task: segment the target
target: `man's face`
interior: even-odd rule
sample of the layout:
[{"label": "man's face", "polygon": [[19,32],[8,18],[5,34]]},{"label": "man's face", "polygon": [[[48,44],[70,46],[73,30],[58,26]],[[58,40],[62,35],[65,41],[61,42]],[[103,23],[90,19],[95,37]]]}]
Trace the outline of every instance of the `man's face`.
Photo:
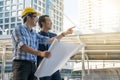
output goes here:
[{"label": "man's face", "polygon": [[45,28],[49,30],[51,29],[52,25],[51,19],[49,17],[45,17]]},{"label": "man's face", "polygon": [[36,14],[33,14],[33,16],[29,18],[32,18],[30,19],[30,23],[33,27],[36,26],[37,22],[38,22],[38,18]]}]

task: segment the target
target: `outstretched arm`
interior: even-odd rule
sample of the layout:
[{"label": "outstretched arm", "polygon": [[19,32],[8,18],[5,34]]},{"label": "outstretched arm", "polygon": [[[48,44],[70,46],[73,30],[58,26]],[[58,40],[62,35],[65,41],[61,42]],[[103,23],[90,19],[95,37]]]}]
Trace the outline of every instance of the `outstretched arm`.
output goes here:
[{"label": "outstretched arm", "polygon": [[66,30],[66,31],[61,33],[60,35],[56,36],[56,40],[57,39],[59,40],[69,34],[72,34],[73,32],[73,28],[74,28],[76,27],[72,27]]},{"label": "outstretched arm", "polygon": [[46,42],[48,43],[52,43],[52,42],[55,38],[59,40],[63,38],[65,36],[69,34],[72,34],[73,32],[73,28],[76,28],[74,27],[76,26],[72,27],[68,29],[64,32],[63,32],[59,35],[55,37],[51,38]]}]

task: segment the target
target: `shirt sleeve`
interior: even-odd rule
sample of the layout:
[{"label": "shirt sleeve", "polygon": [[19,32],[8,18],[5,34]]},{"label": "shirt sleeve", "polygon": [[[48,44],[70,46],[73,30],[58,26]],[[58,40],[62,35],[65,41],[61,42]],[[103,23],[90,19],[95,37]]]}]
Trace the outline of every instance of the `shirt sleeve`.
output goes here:
[{"label": "shirt sleeve", "polygon": [[43,36],[37,33],[38,44],[42,44],[46,45],[47,41],[51,38],[44,36]]},{"label": "shirt sleeve", "polygon": [[21,29],[23,28],[19,26],[17,27],[16,27],[12,34],[12,37],[17,45],[18,48],[20,48],[24,45],[27,44],[25,35],[24,30],[25,29]]}]

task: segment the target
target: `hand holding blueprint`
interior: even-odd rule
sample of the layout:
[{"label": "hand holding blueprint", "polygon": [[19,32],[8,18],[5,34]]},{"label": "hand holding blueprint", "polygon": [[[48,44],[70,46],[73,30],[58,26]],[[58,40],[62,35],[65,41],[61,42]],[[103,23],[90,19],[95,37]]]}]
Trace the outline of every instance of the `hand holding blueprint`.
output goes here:
[{"label": "hand holding blueprint", "polygon": [[83,44],[79,44],[71,43],[61,42],[57,40],[54,40],[54,41],[51,45],[49,49],[49,50],[51,53],[52,54],[50,58],[44,58],[40,65],[39,66],[36,72],[35,71],[35,75],[38,79],[40,77],[51,76],[53,73],[62,68],[63,65],[64,67],[64,65],[71,56],[72,56],[85,45]]}]

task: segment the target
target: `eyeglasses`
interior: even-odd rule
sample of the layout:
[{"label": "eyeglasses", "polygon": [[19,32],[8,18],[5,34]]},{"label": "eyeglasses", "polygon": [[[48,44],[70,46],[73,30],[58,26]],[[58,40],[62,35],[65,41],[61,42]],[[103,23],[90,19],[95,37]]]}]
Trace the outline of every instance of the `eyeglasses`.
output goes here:
[{"label": "eyeglasses", "polygon": [[32,18],[38,19],[38,16],[34,15],[33,14]]},{"label": "eyeglasses", "polygon": [[32,17],[38,17],[34,15],[33,15]]}]

